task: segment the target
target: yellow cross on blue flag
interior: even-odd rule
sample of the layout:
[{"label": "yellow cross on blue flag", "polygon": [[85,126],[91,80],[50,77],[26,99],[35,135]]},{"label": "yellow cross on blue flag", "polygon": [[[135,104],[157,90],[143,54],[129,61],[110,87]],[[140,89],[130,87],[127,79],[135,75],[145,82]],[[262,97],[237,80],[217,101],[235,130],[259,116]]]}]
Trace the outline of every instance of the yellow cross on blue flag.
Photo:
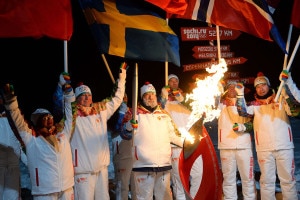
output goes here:
[{"label": "yellow cross on blue flag", "polygon": [[97,42],[100,52],[135,60],[170,62],[180,67],[179,44],[179,40],[177,36],[168,25],[166,20],[161,17],[147,6],[143,5],[144,1],[126,0],[79,0],[87,21]]}]

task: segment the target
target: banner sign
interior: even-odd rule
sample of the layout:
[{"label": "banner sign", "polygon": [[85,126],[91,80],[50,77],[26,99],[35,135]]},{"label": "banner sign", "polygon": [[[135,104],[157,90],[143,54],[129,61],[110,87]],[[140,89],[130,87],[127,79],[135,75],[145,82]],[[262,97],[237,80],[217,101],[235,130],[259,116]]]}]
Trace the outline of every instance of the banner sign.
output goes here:
[{"label": "banner sign", "polygon": [[[194,46],[192,50],[196,53],[205,52],[217,52],[218,48],[217,50],[217,46]],[[221,53],[222,51],[226,51],[226,52],[230,51],[230,45],[221,45],[220,48]]]},{"label": "banner sign", "polygon": [[[209,40],[217,40],[217,37],[216,28],[212,27],[181,27],[181,40],[184,41],[190,41]],[[240,31],[236,30],[229,29],[227,28],[219,27],[219,32],[220,40],[233,40],[237,38],[241,33]]]},{"label": "banner sign", "polygon": [[[217,58],[218,56],[217,52],[203,52],[201,53],[194,53],[193,56],[194,58],[199,59],[208,59]],[[234,56],[234,52],[221,52],[221,57],[224,58],[233,58]]]},{"label": "banner sign", "polygon": [[[183,65],[183,70],[184,72],[187,71],[199,70],[204,69],[208,67],[211,67],[212,64],[218,64],[218,61],[207,61],[209,62],[205,62],[193,64]],[[243,57],[235,57],[237,58],[233,58],[225,59],[227,65],[233,65],[242,64],[247,61],[247,59]]]}]

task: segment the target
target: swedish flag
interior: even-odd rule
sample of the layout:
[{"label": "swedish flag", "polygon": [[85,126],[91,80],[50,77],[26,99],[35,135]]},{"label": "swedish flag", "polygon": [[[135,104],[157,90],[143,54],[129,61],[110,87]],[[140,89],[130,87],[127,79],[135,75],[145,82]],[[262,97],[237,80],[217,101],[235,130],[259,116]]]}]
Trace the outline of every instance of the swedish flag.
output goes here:
[{"label": "swedish flag", "polygon": [[101,53],[105,53],[130,59],[135,59],[137,60],[171,62],[180,67],[179,44],[178,37],[167,24],[166,20],[162,19],[159,15],[152,11],[141,5],[142,1],[126,0],[80,0],[81,5],[88,23],[90,26],[95,37]]}]

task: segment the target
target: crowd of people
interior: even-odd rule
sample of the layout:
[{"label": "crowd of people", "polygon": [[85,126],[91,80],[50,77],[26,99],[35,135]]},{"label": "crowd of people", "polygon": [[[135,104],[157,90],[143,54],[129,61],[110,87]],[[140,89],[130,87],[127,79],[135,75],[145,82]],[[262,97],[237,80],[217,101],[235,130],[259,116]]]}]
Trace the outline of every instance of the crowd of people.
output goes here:
[{"label": "crowd of people", "polygon": [[[121,66],[119,77],[114,86],[112,95],[99,102],[93,102],[91,88],[81,83],[72,89],[70,75],[65,72],[60,74],[58,84],[53,96],[55,108],[52,113],[44,108],[37,108],[31,115],[30,121],[25,119],[12,86],[7,84],[2,88],[0,98],[0,199],[27,199],[21,195],[20,165],[25,167],[29,171],[31,198],[37,200],[110,200],[108,168],[110,162],[110,153],[108,131],[112,132],[112,141],[116,200],[126,200],[130,197],[135,200],[150,199],[178,200],[193,199],[201,186],[202,175],[204,172],[202,159],[197,159],[190,176],[190,190],[186,191],[182,185],[178,163],[185,139],[180,129],[189,130],[188,120],[192,110],[186,103],[185,93],[179,88],[179,77],[173,73],[168,76],[168,84],[158,92],[150,82],[146,82],[140,88],[140,97],[136,108],[132,108],[127,105],[127,97],[125,93],[126,69]],[[244,96],[244,87],[242,83],[231,81],[220,81],[222,93],[217,106],[221,113],[218,119],[218,145],[223,181],[222,185],[223,199],[238,199],[236,174],[238,170],[241,177],[243,199],[253,200],[258,198],[254,177],[254,152],[257,156],[257,161],[261,172],[260,183],[260,199],[265,200],[275,199],[275,189],[276,173],[279,178],[283,199],[298,200],[295,176],[294,147],[289,116],[300,116],[300,108],[295,106],[295,102],[300,102],[300,92],[289,73],[284,69],[278,78],[285,83],[280,98],[276,101],[276,93],[271,87],[269,79],[260,72],[254,81],[254,100],[247,102]],[[109,119],[117,113],[117,119],[111,131],[108,123]]]}]

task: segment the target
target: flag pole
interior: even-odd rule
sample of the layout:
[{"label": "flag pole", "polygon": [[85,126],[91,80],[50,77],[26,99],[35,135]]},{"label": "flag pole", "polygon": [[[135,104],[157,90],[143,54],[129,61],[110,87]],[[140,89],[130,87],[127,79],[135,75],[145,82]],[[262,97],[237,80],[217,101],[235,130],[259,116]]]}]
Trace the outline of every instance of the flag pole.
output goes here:
[{"label": "flag pole", "polygon": [[[299,34],[298,39],[295,46],[291,56],[288,63],[286,70],[289,71],[293,61],[296,53],[298,49],[300,42],[300,36]],[[284,85],[284,81],[281,81],[281,83],[279,87],[275,98],[275,102],[278,102],[278,99],[282,89]]]},{"label": "flag pole", "polygon": [[101,56],[107,69],[111,79],[114,84],[115,82],[115,80],[113,76],[109,66],[106,59],[104,54],[101,54]]},{"label": "flag pole", "polygon": [[[136,118],[137,109],[138,95],[138,65],[139,64],[135,63],[135,66],[133,74],[132,89],[132,118],[135,122]],[[133,136],[134,138],[135,131],[133,128]]]},{"label": "flag pole", "polygon": [[217,39],[217,43],[218,57],[218,63],[220,63],[221,56],[220,43],[219,27],[220,26],[216,25]]},{"label": "flag pole", "polygon": [[[166,54],[165,69],[165,86],[168,85],[168,72],[169,74],[168,69],[168,60],[167,62],[168,58],[167,60],[168,54]],[[166,22],[168,26],[168,18],[166,18]]]},{"label": "flag pole", "polygon": [[286,69],[287,63],[288,53],[289,53],[290,43],[292,32],[293,26],[294,25],[290,24],[289,29],[287,41],[286,47],[286,51],[288,52],[287,54],[284,54],[284,58],[283,69]]},{"label": "flag pole", "polygon": [[64,72],[68,72],[68,45],[67,47],[68,43],[67,45],[67,40],[64,40]]}]

